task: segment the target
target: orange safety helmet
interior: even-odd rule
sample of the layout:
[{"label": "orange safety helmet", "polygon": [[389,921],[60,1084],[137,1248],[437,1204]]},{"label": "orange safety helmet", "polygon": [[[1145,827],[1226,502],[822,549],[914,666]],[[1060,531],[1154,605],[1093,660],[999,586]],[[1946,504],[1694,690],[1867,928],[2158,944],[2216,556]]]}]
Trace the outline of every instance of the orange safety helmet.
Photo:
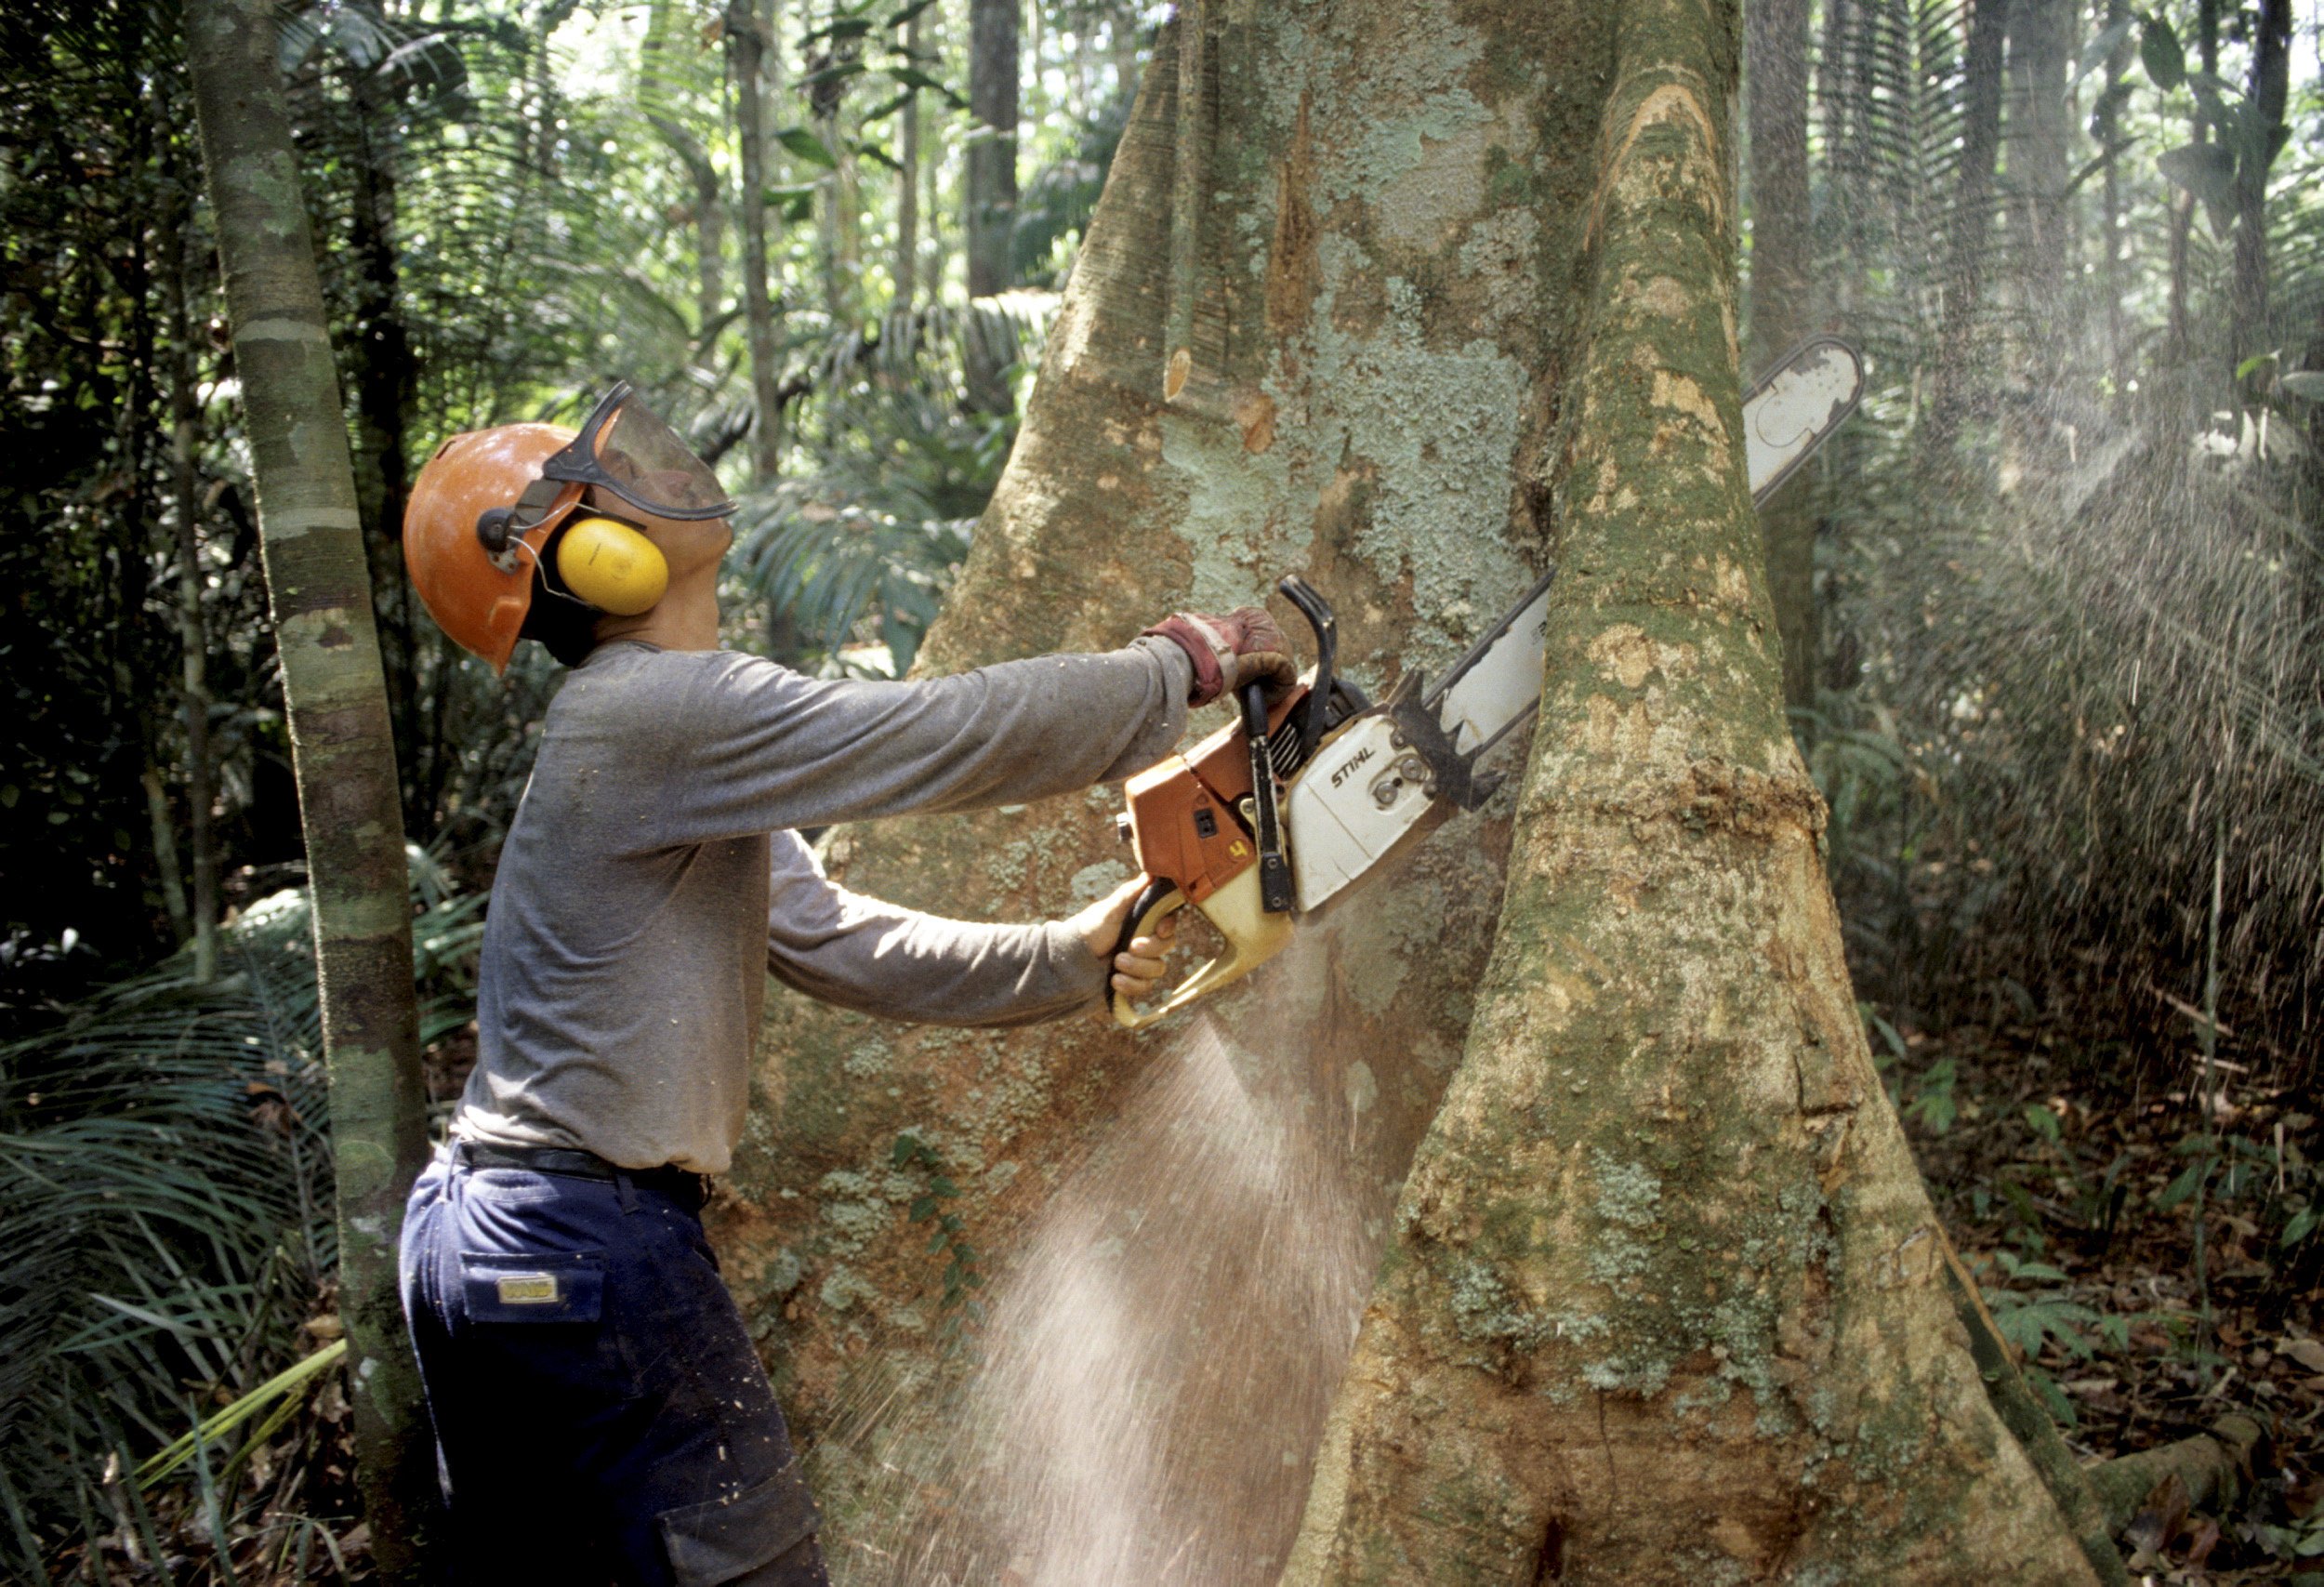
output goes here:
[{"label": "orange safety helmet", "polygon": [[[724,517],[735,508],[710,469],[625,382],[620,380],[600,398],[579,430],[531,422],[456,435],[442,444],[416,478],[404,515],[403,546],[410,576],[432,615],[455,641],[504,672],[533,602],[541,560],[591,487],[602,488],[647,513],[680,521]],[[557,591],[596,611],[636,615],[658,602],[667,585],[667,564],[647,536],[618,519],[591,515],[574,522],[554,559],[559,574]]]},{"label": "orange safety helmet", "polygon": [[403,542],[408,575],[432,616],[454,641],[504,673],[534,599],[536,563],[546,543],[580,501],[585,486],[577,482],[562,484],[548,512],[496,551],[489,549],[478,527],[490,514],[502,518],[540,478],[543,464],[573,443],[576,431],[559,425],[522,423],[455,435],[442,443],[416,479],[404,514]]}]

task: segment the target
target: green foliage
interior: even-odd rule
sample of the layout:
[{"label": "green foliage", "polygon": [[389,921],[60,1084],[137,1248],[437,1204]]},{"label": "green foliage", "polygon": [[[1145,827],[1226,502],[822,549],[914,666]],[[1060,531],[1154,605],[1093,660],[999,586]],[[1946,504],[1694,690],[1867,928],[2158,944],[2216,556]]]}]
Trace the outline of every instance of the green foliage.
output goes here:
[{"label": "green foliage", "polygon": [[870,669],[899,675],[908,668],[966,551],[971,527],[998,477],[1014,424],[972,413],[962,400],[967,359],[976,348],[1004,350],[1003,364],[1018,362],[1041,328],[1031,294],[1016,294],[997,303],[892,314],[869,337],[849,332],[825,348],[814,364],[823,422],[800,445],[812,465],[766,492],[747,493],[735,517],[737,545],[728,565],[739,593],[780,615],[788,632],[782,659],[825,670],[866,665],[854,644],[877,644],[887,652],[886,665]]},{"label": "green foliage", "polygon": [[979,1251],[966,1239],[964,1220],[944,1208],[959,1193],[938,1152],[918,1135],[907,1131],[898,1136],[891,1148],[891,1165],[899,1170],[914,1170],[925,1175],[925,1188],[910,1204],[906,1213],[911,1223],[931,1224],[931,1232],[925,1249],[929,1255],[947,1254],[940,1308],[949,1315],[945,1328],[957,1342],[963,1335],[963,1323],[981,1324],[984,1319],[984,1307],[971,1292],[983,1287],[985,1279],[979,1266]]},{"label": "green foliage", "polygon": [[[33,1580],[40,1572],[27,1533],[46,1551],[97,1515],[110,1531],[118,1493],[106,1491],[106,1464],[129,1472],[166,1446],[198,1461],[187,1476],[231,1499],[246,1458],[284,1428],[302,1394],[235,1440],[227,1426],[197,1447],[181,1442],[194,1418],[256,1389],[293,1362],[310,1317],[327,1303],[337,1244],[310,921],[303,893],[284,892],[250,906],[224,933],[225,975],[197,985],[184,956],[102,991],[54,1029],[0,1049],[0,1488],[26,1522],[0,1555]],[[426,1023],[438,1031],[469,1016],[482,898],[454,892],[441,867],[413,851],[416,960]],[[305,1424],[295,1442],[310,1451],[323,1430]]]},{"label": "green foliage", "polygon": [[1958,1077],[1955,1061],[1948,1057],[1936,1061],[1919,1078],[1908,1099],[1901,1104],[1902,1117],[1934,1135],[1944,1135],[1951,1127],[1959,1111],[1954,1091]]}]

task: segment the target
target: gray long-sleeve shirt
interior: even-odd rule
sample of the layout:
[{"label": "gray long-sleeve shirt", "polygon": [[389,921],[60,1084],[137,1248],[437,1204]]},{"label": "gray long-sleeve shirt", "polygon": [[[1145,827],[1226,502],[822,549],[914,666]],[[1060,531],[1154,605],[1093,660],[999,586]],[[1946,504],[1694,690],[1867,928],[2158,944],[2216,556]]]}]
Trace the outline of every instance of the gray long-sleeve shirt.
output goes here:
[{"label": "gray long-sleeve shirt", "polygon": [[667,652],[630,642],[600,647],[568,680],[547,714],[537,762],[499,860],[480,963],[478,1060],[453,1125],[457,1137],[488,1144],[580,1147],[622,1166],[724,1172],[745,1120],[749,1060],[769,972],[794,988],[865,1012],[934,1023],[1008,1025],[1050,1017],[1094,1000],[1105,984],[1105,965],[1065,926],[970,924],[906,911],[833,886],[791,828],[915,812],[956,811],[1031,800],[1128,775],[1165,754],[1183,731],[1192,667],[1174,642],[1148,638],[1112,655],[1050,656],[911,683],[815,681],[739,652]]}]

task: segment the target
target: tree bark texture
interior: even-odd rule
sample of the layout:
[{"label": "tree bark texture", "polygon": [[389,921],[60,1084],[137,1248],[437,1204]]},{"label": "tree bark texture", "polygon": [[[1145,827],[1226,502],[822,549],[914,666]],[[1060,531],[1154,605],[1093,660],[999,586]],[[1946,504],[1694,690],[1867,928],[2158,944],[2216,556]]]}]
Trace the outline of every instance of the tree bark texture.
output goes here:
[{"label": "tree bark texture", "polygon": [[768,260],[763,72],[769,34],[759,16],[757,0],[734,0],[726,12],[725,32],[735,85],[741,192],[738,211],[742,245],[741,279],[756,416],[751,451],[754,483],[765,485],[780,472],[782,413]]},{"label": "tree bark texture", "polygon": [[2251,1417],[2232,1413],[2221,1417],[2209,1431],[2157,1448],[2095,1463],[2088,1470],[2088,1480],[2108,1528],[2118,1533],[2130,1525],[2157,1486],[2174,1474],[2180,1478],[2191,1507],[2222,1511],[2233,1504],[2251,1480],[2253,1457],[2267,1438],[2265,1429]]},{"label": "tree bark texture", "polygon": [[432,1447],[397,1294],[395,1252],[404,1195],[426,1156],[405,862],[386,694],[346,429],[300,185],[275,64],[272,9],[261,0],[193,0],[186,9],[187,47],[253,457],[263,560],[283,673],[310,882],[337,1175],[340,1310],[350,1343],[348,1395],[354,1408],[359,1482],[376,1554],[388,1580],[417,1580],[417,1551],[436,1484]]},{"label": "tree bark texture", "polygon": [[[1112,1498],[1181,1524],[1153,1550],[1088,1569],[1043,1554],[1026,1581],[1274,1580],[1307,1508],[1302,1571],[1409,1581],[1535,1580],[1554,1522],[1602,1578],[1634,1545],[1639,1580],[1710,1559],[1734,1573],[2002,1560],[2044,1580],[2089,1579],[2028,1463],[1988,1407],[1934,1264],[1941,1239],[1865,1051],[1815,845],[1821,810],[1790,744],[1738,439],[1727,122],[1736,43],[1733,10],[1672,0],[1601,8],[1346,0],[1304,8],[1214,0],[1165,29],[1059,314],[1022,433],[920,670],[1117,643],[1165,610],[1248,602],[1296,568],[1338,605],[1341,668],[1378,697],[1407,668],[1436,673],[1479,638],[1552,553],[1551,489],[1564,480],[1565,595],[1529,810],[1525,891],[1484,990],[1494,1008],[1393,1226],[1388,1214],[1467,1037],[1498,908],[1515,791],[1446,826],[1277,961],[1183,1024],[1133,1038],[1091,1019],[1007,1034],[903,1028],[779,995],[771,1002],[750,1124],[715,1232],[806,1446],[841,1580],[992,1580]],[[1024,808],[838,830],[825,862],[847,886],[956,915],[1037,918],[1123,878],[1107,789]],[[1156,1179],[1135,1135],[1149,1091],[1210,1072],[1235,1108],[1284,1102],[1282,1130]],[[994,1312],[967,1352],[947,1344],[946,1254],[929,1250],[933,1210],[957,1219]],[[1164,399],[1179,194],[1204,195],[1182,385]],[[1308,1479],[1380,1238],[1395,1242],[1311,1499]],[[1017,1415],[1072,1358],[1105,1368],[1050,1422]],[[1316,1245],[1359,1252],[1344,1291],[1311,1282]],[[1082,1225],[1092,1237],[1048,1290],[1025,1276]],[[1210,128],[1203,180],[1181,179],[1183,116]],[[988,1477],[1030,1444],[1056,1460],[997,1495]],[[1199,16],[1207,71],[1182,78],[1181,29]],[[997,1553],[959,1539],[987,1504],[1000,1515]],[[1150,1356],[1104,1353],[1109,1329],[1160,1339]],[[1008,1446],[978,1420],[996,1381]],[[1026,1337],[1057,1345],[1010,1378]]]},{"label": "tree bark texture", "polygon": [[[1812,328],[1814,244],[1808,178],[1808,74],[1811,59],[1808,0],[1768,0],[1747,10],[1747,64],[1751,220],[1750,286],[1750,368],[1767,367]],[[1816,519],[1812,472],[1803,469],[1760,509],[1769,592],[1782,641],[1784,693],[1787,707],[1804,709],[1815,704],[1817,632],[1814,551]]]},{"label": "tree bark texture", "polygon": [[1335,1408],[1287,1583],[1677,1580],[2092,1581],[2094,1570],[1987,1395],[1948,1290],[1944,1238],[1869,1059],[1817,846],[1824,810],[1779,715],[1779,674],[1742,461],[1726,178],[1736,9],[1697,0],[1631,0],[1620,9],[1600,136],[1556,477],[1565,582],[1551,615],[1546,690],[1519,812],[1499,930],[1462,1062],[1402,1190],[1388,1251]]},{"label": "tree bark texture", "polygon": [[[970,0],[969,97],[971,125],[964,188],[967,287],[971,298],[991,297],[1013,284],[1013,244],[1019,191],[1017,166],[1020,99],[1019,0]],[[1014,404],[994,355],[982,350],[986,337],[972,342],[968,378],[970,403],[981,413],[1006,414]]]}]

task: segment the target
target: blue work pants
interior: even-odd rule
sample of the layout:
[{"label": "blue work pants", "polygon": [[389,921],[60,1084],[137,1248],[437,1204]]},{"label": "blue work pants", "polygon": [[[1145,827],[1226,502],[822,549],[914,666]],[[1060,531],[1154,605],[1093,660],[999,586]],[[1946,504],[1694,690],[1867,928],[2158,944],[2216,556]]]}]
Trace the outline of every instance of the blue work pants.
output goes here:
[{"label": "blue work pants", "polygon": [[772,1392],[701,1228],[699,1181],[667,1170],[602,1178],[469,1163],[456,1144],[422,1173],[409,1199],[401,1256],[401,1290],[434,1423],[453,1526],[455,1580],[650,1587],[826,1587],[813,1507]]}]

